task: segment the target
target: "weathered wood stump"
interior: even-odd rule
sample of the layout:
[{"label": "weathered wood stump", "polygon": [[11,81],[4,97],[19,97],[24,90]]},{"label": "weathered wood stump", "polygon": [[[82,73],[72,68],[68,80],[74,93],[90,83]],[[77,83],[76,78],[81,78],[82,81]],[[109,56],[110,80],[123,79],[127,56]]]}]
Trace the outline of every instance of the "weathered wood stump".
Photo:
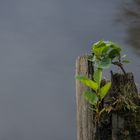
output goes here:
[{"label": "weathered wood stump", "polygon": [[[112,87],[109,95],[111,99],[112,98],[116,98],[117,101],[118,99],[118,105],[116,105],[116,112],[115,110],[113,114],[112,112],[112,140],[138,140],[140,139],[140,135],[139,131],[140,127],[140,121],[139,108],[135,109],[135,111],[131,110],[134,108],[130,108],[130,110],[128,104],[129,105],[130,103],[131,107],[135,107],[135,105],[139,106],[139,97],[137,88],[135,84],[134,77],[132,73],[120,74],[116,73],[118,74],[112,74]],[[128,105],[128,108],[125,107],[127,107]]]},{"label": "weathered wood stump", "polygon": [[[76,94],[77,110],[77,140],[93,140],[94,136],[94,132],[95,134],[93,127],[94,129],[94,114],[90,107],[89,103],[87,103],[83,97],[83,92],[89,90],[89,88],[88,88],[82,84],[78,81],[76,81]],[[88,56],[87,56],[78,57],[78,58],[76,62],[76,75],[82,75],[86,76],[90,78],[92,78],[93,71],[93,67],[91,62],[88,61]]]},{"label": "weathered wood stump", "polygon": [[[119,109],[119,103],[118,105],[117,103],[115,107],[117,109],[106,115],[107,116],[103,119],[102,126],[97,130],[97,129],[95,125],[95,118],[94,120],[95,115],[89,103],[87,103],[83,97],[83,92],[89,90],[91,90],[90,89],[82,84],[78,81],[76,81],[76,92],[77,114],[77,140],[139,140],[140,138],[140,109],[138,108],[137,107],[136,112],[125,110],[123,110],[121,106]],[[125,75],[123,74],[113,74],[111,75],[112,83],[112,87],[109,94],[108,95],[105,99],[103,103],[104,106],[114,98],[119,100],[120,99],[124,104],[126,98],[127,102],[129,102],[129,101],[136,104],[136,105],[140,107],[140,100],[138,96],[138,92],[135,84],[133,74],[131,73],[126,73]],[[80,56],[76,61],[76,75],[81,75],[86,76],[92,79],[92,74],[93,76],[94,71],[92,63],[88,61],[88,56]]]}]

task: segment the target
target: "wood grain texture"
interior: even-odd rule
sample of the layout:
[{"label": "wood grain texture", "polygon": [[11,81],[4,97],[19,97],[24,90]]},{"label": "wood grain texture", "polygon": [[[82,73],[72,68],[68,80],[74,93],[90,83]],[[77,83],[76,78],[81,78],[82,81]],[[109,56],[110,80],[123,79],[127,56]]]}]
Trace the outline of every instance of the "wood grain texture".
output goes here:
[{"label": "wood grain texture", "polygon": [[[90,107],[89,103],[87,103],[83,97],[83,92],[89,90],[89,88],[80,83],[77,79],[76,82],[76,94],[77,112],[77,140],[93,140],[95,132],[94,131],[94,122],[93,117],[94,119],[94,114]],[[80,56],[82,57],[78,57],[78,59],[76,61],[76,75],[81,75],[86,76],[90,78],[92,77],[93,73],[93,67],[91,63],[91,62],[88,61],[88,56]]]}]

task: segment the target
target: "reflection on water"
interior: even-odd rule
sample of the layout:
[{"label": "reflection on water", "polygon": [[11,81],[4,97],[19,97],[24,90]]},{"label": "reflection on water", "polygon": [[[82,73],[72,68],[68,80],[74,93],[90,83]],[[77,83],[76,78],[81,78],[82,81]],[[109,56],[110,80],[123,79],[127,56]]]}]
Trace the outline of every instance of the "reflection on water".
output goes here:
[{"label": "reflection on water", "polygon": [[132,0],[124,2],[122,10],[122,15],[121,17],[123,22],[125,23],[127,31],[126,29],[126,43],[130,45],[131,46],[136,49],[137,53],[140,53],[140,1],[138,0]]}]

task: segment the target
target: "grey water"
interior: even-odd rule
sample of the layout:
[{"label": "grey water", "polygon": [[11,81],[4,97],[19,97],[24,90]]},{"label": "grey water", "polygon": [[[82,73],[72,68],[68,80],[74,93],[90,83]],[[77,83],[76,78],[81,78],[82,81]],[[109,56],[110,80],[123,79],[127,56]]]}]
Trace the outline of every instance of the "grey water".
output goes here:
[{"label": "grey water", "polygon": [[114,41],[122,46],[125,54],[127,54],[131,62],[131,63],[126,66],[126,71],[132,71],[134,74],[136,82],[140,84],[140,76],[139,72],[140,64],[140,2],[131,0],[107,0],[109,1],[101,0],[30,0],[0,0],[0,140],[76,140],[76,114],[75,91],[75,60],[79,54],[80,55],[90,53],[92,43],[101,39]]}]

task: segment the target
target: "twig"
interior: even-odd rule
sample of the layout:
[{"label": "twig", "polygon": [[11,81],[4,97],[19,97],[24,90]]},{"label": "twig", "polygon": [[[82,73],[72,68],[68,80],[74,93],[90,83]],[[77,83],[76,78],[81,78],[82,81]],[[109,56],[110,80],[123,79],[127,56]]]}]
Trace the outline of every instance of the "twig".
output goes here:
[{"label": "twig", "polygon": [[120,66],[120,68],[123,72],[126,76],[126,72],[123,67],[123,66],[124,65],[119,62],[112,62],[112,64],[117,65],[119,68]]}]

